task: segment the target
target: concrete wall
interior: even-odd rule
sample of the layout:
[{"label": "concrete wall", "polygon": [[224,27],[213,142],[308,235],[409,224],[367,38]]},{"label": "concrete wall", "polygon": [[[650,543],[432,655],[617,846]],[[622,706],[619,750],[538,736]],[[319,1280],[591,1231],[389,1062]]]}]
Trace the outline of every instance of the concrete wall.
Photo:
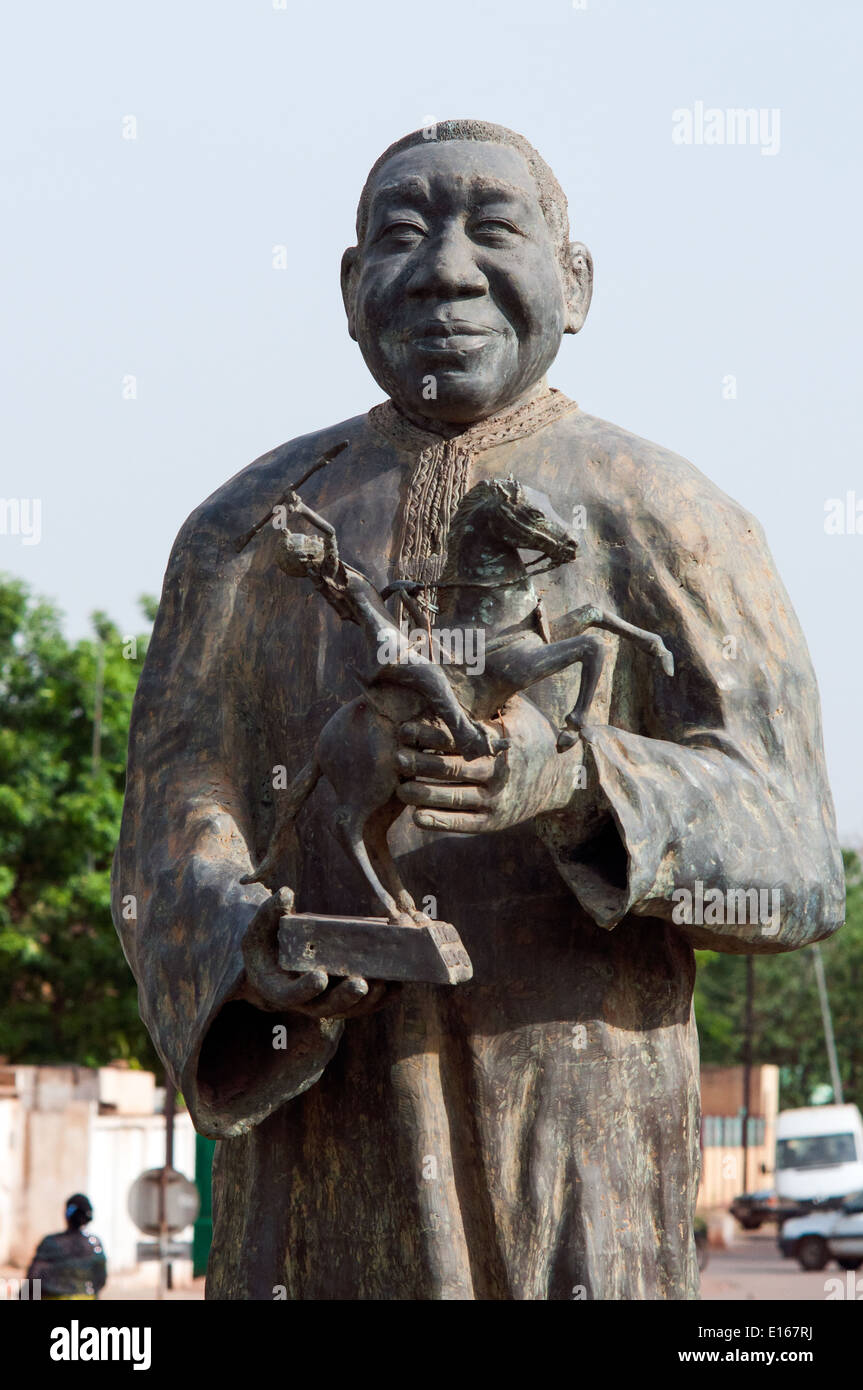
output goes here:
[{"label": "concrete wall", "polygon": [[[763,1143],[750,1145],[744,1174],[742,1145],[711,1144],[703,1141],[702,1154],[702,1176],[697,1199],[697,1210],[704,1213],[719,1208],[727,1208],[734,1197],[744,1192],[773,1188],[775,1181],[775,1139],[779,1089],[779,1069],[773,1064],[752,1067],[750,1095],[750,1116],[764,1121]],[[743,1107],[743,1068],[703,1067],[701,1075],[702,1118],[703,1136],[708,1130],[703,1121],[708,1117],[738,1118]]]},{"label": "concrete wall", "polygon": [[[95,1117],[91,1126],[87,1191],[94,1208],[92,1231],[101,1236],[109,1262],[109,1269],[127,1269],[136,1266],[136,1242],[150,1238],[142,1235],[129,1217],[126,1206],[129,1189],[136,1178],[147,1169],[160,1167],[164,1164],[165,1142],[164,1117],[157,1115],[136,1117],[104,1115]],[[193,1181],[195,1162],[194,1148],[195,1132],[188,1114],[184,1112],[176,1117],[174,1128],[174,1167]],[[190,1226],[178,1239],[191,1241],[192,1233]]]},{"label": "concrete wall", "polygon": [[19,1162],[21,1115],[21,1105],[17,1097],[12,1094],[0,1096],[0,1265],[12,1263],[11,1254],[18,1217],[18,1206],[20,1190]]}]

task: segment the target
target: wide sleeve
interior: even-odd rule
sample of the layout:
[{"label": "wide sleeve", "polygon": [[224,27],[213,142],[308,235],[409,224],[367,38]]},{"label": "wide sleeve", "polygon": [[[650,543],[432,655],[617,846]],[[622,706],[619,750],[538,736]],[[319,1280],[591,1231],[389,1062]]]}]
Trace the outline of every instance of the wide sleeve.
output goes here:
[{"label": "wide sleeve", "polygon": [[723,502],[684,499],[673,524],[656,520],[660,508],[631,507],[625,545],[619,545],[614,589],[626,599],[621,616],[662,634],[676,659],[673,679],[622,640],[617,650],[611,707],[624,713],[618,725],[596,723],[582,729],[588,783],[606,814],[605,828],[586,844],[579,839],[577,808],[541,818],[536,825],[560,872],[595,923],[611,929],[630,913],[673,922],[695,947],[734,952],[773,952],[793,949],[829,935],[843,922],[844,879],[824,761],[818,690],[805,642],[759,527],[752,517],[720,494]]},{"label": "wide sleeve", "polygon": [[218,1138],[241,1134],[314,1083],[334,1053],[343,1023],[261,1011],[237,997],[245,980],[240,944],[252,916],[270,893],[261,885],[242,886],[238,880],[251,869],[249,815],[243,784],[244,732],[237,706],[238,674],[226,638],[243,568],[228,541],[203,515],[190,517],[172,551],[160,607],[132,710],[124,815],[111,879],[114,921],[138,984],[140,1014],[168,1071],[173,1076],[201,1133]]}]

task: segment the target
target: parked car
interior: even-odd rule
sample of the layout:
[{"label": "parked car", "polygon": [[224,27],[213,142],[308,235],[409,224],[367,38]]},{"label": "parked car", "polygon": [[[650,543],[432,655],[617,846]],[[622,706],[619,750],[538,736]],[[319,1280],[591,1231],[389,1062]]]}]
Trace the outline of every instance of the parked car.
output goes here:
[{"label": "parked car", "polygon": [[756,1230],[769,1221],[782,1221],[799,1214],[800,1210],[796,1203],[780,1205],[777,1195],[772,1189],[749,1193],[743,1193],[734,1198],[730,1205],[730,1212],[745,1230]]},{"label": "parked car", "polygon": [[785,1257],[797,1259],[803,1269],[810,1270],[821,1270],[834,1258],[842,1269],[855,1270],[863,1266],[863,1190],[846,1197],[838,1209],[813,1211],[806,1215],[786,1221],[779,1232],[779,1248]]},{"label": "parked car", "polygon": [[754,1230],[771,1221],[781,1224],[792,1218],[806,1215],[813,1211],[819,1212],[830,1209],[838,1209],[844,1199],[844,1195],[813,1201],[795,1201],[780,1197],[774,1190],[764,1190],[758,1192],[741,1194],[734,1198],[729,1209],[740,1225],[747,1230]]}]

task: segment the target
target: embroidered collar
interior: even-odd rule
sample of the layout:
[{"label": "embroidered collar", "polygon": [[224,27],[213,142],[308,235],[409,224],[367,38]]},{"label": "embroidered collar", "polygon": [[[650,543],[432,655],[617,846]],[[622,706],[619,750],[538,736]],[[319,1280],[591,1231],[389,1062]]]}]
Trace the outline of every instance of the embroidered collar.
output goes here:
[{"label": "embroidered collar", "polygon": [[370,424],[390,442],[420,452],[449,444],[451,451],[471,453],[527,436],[578,408],[577,404],[556,388],[547,388],[544,392],[519,406],[507,409],[467,427],[463,432],[449,438],[420,428],[407,419],[390,400],[373,407],[368,413]]},{"label": "embroidered collar", "polygon": [[472,483],[472,462],[478,452],[533,434],[554,421],[578,409],[577,404],[555,388],[547,388],[541,394],[515,408],[511,408],[479,422],[449,439],[411,424],[389,400],[371,409],[368,418],[375,430],[388,441],[417,455],[404,495],[396,571],[397,577],[415,579],[429,586],[428,597],[434,603],[436,581],[440,579],[446,562],[446,541],[455,512]]}]

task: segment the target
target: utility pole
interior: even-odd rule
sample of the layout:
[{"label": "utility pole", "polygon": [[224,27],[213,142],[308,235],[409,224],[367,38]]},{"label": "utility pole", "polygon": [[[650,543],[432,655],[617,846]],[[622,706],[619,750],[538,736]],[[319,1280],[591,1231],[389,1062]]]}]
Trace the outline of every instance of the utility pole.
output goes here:
[{"label": "utility pole", "polygon": [[813,946],[815,971],[817,983],[830,1070],[834,1103],[844,1104],[842,1085],[839,1069],[833,1029],[831,1012],[820,945],[816,942]]},{"label": "utility pole", "polygon": [[751,1095],[753,1036],[754,970],[754,956],[749,954],[746,958],[746,975],[744,1023],[743,1070],[743,1103],[741,1113],[742,1133],[743,1191],[748,1192],[749,1121],[751,1106]]},{"label": "utility pole", "polygon": [[176,1093],[170,1076],[166,1074],[164,1114],[165,1118],[165,1161],[159,1175],[158,1206],[159,1241],[159,1278],[157,1298],[162,1299],[166,1291],[173,1289],[172,1266],[168,1253],[171,1232],[169,1228],[167,1192],[170,1179],[173,1173],[174,1141],[174,1125],[176,1105]]},{"label": "utility pole", "polygon": [[97,662],[94,695],[94,708],[91,765],[94,776],[99,768],[101,757],[101,743],[103,712],[105,653],[104,643],[100,637],[97,652]]},{"label": "utility pole", "polygon": [[[101,759],[101,744],[103,713],[104,685],[105,651],[104,642],[100,636],[98,640],[96,673],[94,687],[94,708],[91,753],[91,769],[94,779],[99,768]],[[94,869],[94,857],[92,851],[88,851],[86,858],[87,872],[92,873]]]}]

